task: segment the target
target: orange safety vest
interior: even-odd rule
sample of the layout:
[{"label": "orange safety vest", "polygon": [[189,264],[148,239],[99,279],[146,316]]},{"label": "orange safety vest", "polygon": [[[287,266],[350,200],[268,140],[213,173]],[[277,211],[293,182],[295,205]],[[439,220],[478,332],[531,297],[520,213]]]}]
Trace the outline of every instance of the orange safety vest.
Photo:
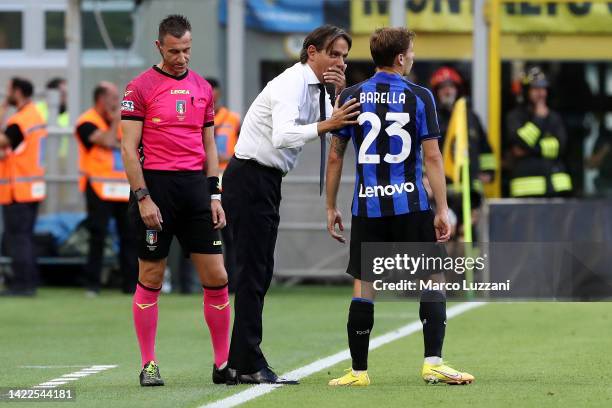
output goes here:
[{"label": "orange safety vest", "polygon": [[[80,125],[86,122],[90,122],[103,132],[108,130],[111,127],[93,107],[80,116],[76,122],[75,133],[79,148],[79,170],[81,174],[79,181],[79,189],[84,192],[88,180],[93,190],[100,199],[106,201],[112,201],[127,202],[129,199],[130,188],[122,161],[120,148],[116,147],[111,148],[94,144],[89,150],[82,144],[81,140],[76,131]],[[119,141],[121,138],[121,130],[119,129],[118,135]]]},{"label": "orange safety vest", "polygon": [[[240,119],[238,114],[230,111],[225,107],[221,107],[215,115],[214,123],[215,129],[215,140],[218,151],[230,157],[234,154],[234,149],[237,142],[240,125]],[[227,166],[229,162],[228,160],[219,160],[219,168],[223,171]]]},{"label": "orange safety vest", "polygon": [[7,120],[7,126],[16,124],[22,132],[24,139],[14,150],[10,148],[5,149],[5,155],[0,160],[0,204],[10,204],[14,202],[22,203],[42,201],[46,195],[45,170],[44,166],[45,144],[47,135],[46,124],[34,104],[29,102]]}]

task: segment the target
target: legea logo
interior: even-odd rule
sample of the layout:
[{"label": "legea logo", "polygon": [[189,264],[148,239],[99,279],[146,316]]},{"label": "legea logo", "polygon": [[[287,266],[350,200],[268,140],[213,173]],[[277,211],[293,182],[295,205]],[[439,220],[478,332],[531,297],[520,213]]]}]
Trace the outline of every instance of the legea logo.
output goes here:
[{"label": "legea logo", "polygon": [[398,184],[380,186],[382,185],[372,186],[364,186],[362,183],[359,188],[359,197],[369,198],[372,197],[381,197],[390,196],[398,194],[407,193],[414,191],[415,187],[412,182],[407,182]]}]

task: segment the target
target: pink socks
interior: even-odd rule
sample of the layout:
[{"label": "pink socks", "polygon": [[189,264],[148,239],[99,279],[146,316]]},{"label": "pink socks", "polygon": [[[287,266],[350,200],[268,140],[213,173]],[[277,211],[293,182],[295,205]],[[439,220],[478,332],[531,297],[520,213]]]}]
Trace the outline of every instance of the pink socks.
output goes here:
[{"label": "pink socks", "polygon": [[228,290],[228,285],[218,288],[204,288],[204,317],[209,329],[214,353],[214,363],[217,368],[222,368],[221,366],[227,362],[229,351],[229,336],[231,313]]},{"label": "pink socks", "polygon": [[142,363],[143,367],[148,361],[155,360],[155,341],[158,317],[158,300],[161,288],[155,289],[147,287],[138,282],[135,293],[133,297],[133,303],[132,308],[135,328],[141,353]]},{"label": "pink socks", "polygon": [[[204,317],[209,329],[214,353],[214,363],[217,368],[221,368],[228,360],[229,346],[229,336],[231,312],[227,285],[220,288],[204,288]],[[155,344],[158,316],[158,301],[160,293],[160,289],[149,288],[138,282],[134,296],[132,308],[135,328],[141,353],[142,365],[152,360],[156,361],[155,352]]]}]

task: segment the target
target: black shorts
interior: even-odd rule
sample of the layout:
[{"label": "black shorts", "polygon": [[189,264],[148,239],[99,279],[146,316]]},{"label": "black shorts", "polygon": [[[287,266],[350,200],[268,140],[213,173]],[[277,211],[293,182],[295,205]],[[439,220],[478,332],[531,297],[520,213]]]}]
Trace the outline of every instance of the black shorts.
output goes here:
[{"label": "black shorts", "polygon": [[[386,242],[393,243],[437,243],[436,235],[433,223],[435,214],[430,210],[393,216],[372,218],[356,216],[352,216],[352,222],[350,238],[350,250],[349,263],[346,272],[357,280],[371,281],[375,279],[371,271],[362,271],[362,243]],[[437,245],[425,245],[428,255],[444,256],[446,253],[443,246]],[[419,273],[414,277],[425,277]],[[393,248],[389,248],[389,253],[393,252]],[[414,254],[414,256],[420,255],[421,251],[419,248],[419,254]]]},{"label": "black shorts", "polygon": [[221,234],[219,230],[215,230],[213,226],[209,192],[207,179],[203,172],[197,171],[177,171],[143,170],[144,178],[152,200],[159,208],[163,218],[162,231],[158,231],[147,228],[140,215],[138,204],[133,194],[130,198],[129,211],[131,219],[135,222],[138,246],[138,255],[139,259],[152,260],[167,258],[173,236],[176,236],[185,253],[216,254],[222,254]]}]

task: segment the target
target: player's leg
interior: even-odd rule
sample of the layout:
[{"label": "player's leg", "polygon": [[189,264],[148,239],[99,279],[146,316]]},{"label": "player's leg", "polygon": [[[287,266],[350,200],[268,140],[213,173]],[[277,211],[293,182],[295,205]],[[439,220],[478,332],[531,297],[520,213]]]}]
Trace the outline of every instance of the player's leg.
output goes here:
[{"label": "player's leg", "polygon": [[210,332],[214,356],[213,377],[213,382],[219,384],[226,382],[227,363],[229,351],[229,334],[231,318],[231,310],[228,291],[228,282],[222,254],[208,254],[192,253],[191,258],[197,271],[203,287],[204,296],[203,307],[204,319]]},{"label": "player's leg", "polygon": [[[426,290],[421,293],[419,309],[419,317],[423,325],[424,355],[424,362],[422,372],[422,377],[427,383],[468,384],[475,380],[471,374],[460,372],[444,364],[442,357],[442,351],[444,340],[447,320],[446,311],[446,293],[442,290]],[[430,243],[431,247],[425,250],[429,256],[445,257],[447,254],[444,248],[436,244],[435,231],[433,227],[434,214],[430,211],[426,211],[414,215],[412,222],[415,223],[420,234],[419,240],[425,244]],[[440,284],[445,282],[444,272],[436,272],[424,279]]]},{"label": "player's leg", "polygon": [[156,362],[155,349],[155,345],[158,317],[158,301],[163,280],[164,272],[166,265],[166,258],[153,260],[139,259],[139,278],[133,298],[133,303],[132,307],[134,323],[141,355],[142,364],[143,368],[140,375],[140,380],[141,386],[150,386],[165,385],[159,374],[159,369]]},{"label": "player's leg", "polygon": [[355,278],[353,288],[353,297],[349,309],[347,325],[347,331],[348,341],[352,362],[351,369],[348,369],[346,374],[341,377],[330,380],[329,385],[334,386],[366,386],[370,384],[370,380],[367,372],[368,364],[368,355],[370,335],[374,324],[374,292],[371,283],[363,281]]},{"label": "player's leg", "polygon": [[[165,384],[160,376],[155,353],[155,346],[158,316],[158,302],[164,275],[168,253],[173,236],[173,215],[164,211],[167,207],[161,197],[156,203],[162,212],[163,222],[163,231],[159,231],[148,229],[140,216],[138,204],[132,196],[129,207],[129,215],[135,229],[138,258],[138,280],[133,297],[132,313],[139,346],[141,354],[143,368],[140,374],[140,385],[145,386],[155,386]],[[156,186],[161,183],[155,183],[151,180],[147,180],[148,185]]]},{"label": "player's leg", "polygon": [[367,373],[368,361],[369,340],[374,323],[374,290],[368,275],[361,274],[361,242],[375,242],[384,240],[385,229],[380,220],[372,220],[362,217],[353,217],[351,225],[350,249],[349,264],[346,271],[354,278],[353,295],[349,308],[347,323],[347,330],[348,342],[352,360],[352,366],[345,375],[328,381],[330,386],[366,386],[371,383]]}]

